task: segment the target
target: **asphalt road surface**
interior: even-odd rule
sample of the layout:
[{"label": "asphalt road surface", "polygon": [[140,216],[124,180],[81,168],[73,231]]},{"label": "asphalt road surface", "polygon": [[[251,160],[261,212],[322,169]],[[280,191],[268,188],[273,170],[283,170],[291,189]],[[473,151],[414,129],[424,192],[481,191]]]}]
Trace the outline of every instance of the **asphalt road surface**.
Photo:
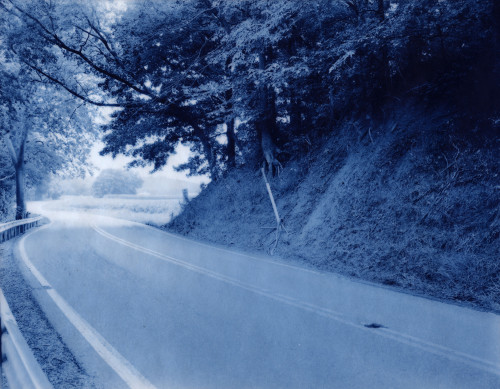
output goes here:
[{"label": "asphalt road surface", "polygon": [[295,266],[264,256],[252,256],[186,239],[140,224],[88,214],[52,211],[48,213],[51,223],[28,234],[20,240],[17,256],[30,270],[31,283],[38,286],[38,298],[47,316],[79,361],[103,388],[310,388],[500,388],[500,316],[397,292],[393,290]]}]

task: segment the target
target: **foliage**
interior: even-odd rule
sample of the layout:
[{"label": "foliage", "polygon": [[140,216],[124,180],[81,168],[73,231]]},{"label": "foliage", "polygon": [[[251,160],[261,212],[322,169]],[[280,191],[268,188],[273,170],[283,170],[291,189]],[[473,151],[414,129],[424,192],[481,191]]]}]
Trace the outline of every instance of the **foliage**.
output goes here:
[{"label": "foliage", "polygon": [[[364,119],[347,120],[337,135],[326,140],[320,148],[306,157],[290,162],[278,179],[272,182],[277,207],[285,222],[286,230],[277,248],[280,257],[313,267],[445,299],[500,311],[500,244],[500,166],[498,162],[498,145],[486,137],[474,142],[455,128],[460,120],[450,119],[449,112],[441,106],[423,110],[406,105],[397,107],[388,120],[376,122],[369,135],[363,125]],[[261,177],[254,169],[243,168],[228,174],[221,182],[212,183],[198,196],[190,201],[180,214],[165,227],[172,232],[240,249],[268,251],[275,241],[272,227],[275,223],[272,207]]]},{"label": "foliage", "polygon": [[106,169],[101,171],[99,175],[96,178],[92,186],[92,192],[95,197],[102,197],[108,194],[136,194],[137,190],[142,186],[143,181],[135,173],[114,169]]},{"label": "foliage", "polygon": [[[5,44],[0,51],[0,149],[7,158],[3,158],[0,170],[3,188],[2,207],[10,208],[15,187],[16,206],[16,218],[21,218],[25,213],[25,188],[33,191],[37,188],[41,189],[54,174],[69,177],[85,175],[92,167],[87,163],[88,150],[95,139],[96,131],[90,119],[91,112],[79,102],[69,96],[47,80],[34,73],[26,63],[26,58],[17,51],[17,43],[22,39],[31,39],[31,44],[36,44],[38,55],[50,46],[36,35],[23,29],[23,23],[16,18],[8,18],[5,13],[0,13],[0,25],[2,29],[0,40]],[[45,59],[49,60],[52,56],[48,55]]]},{"label": "foliage", "polygon": [[[301,250],[320,265],[370,276],[382,268],[398,272],[397,283],[409,287],[431,276],[434,286],[446,281],[462,294],[475,284],[487,289],[474,274],[475,267],[487,266],[485,280],[498,282],[498,267],[491,258],[498,257],[498,198],[491,194],[499,178],[494,156],[499,154],[496,133],[500,119],[499,85],[500,2],[491,0],[309,0],[235,0],[137,1],[117,2],[91,0],[84,2],[32,0],[0,0],[0,19],[7,32],[2,35],[1,109],[3,134],[8,129],[14,143],[21,144],[28,121],[31,139],[27,149],[62,140],[50,123],[65,123],[63,91],[89,105],[114,108],[111,121],[102,127],[105,146],[101,153],[133,157],[132,166],[152,166],[153,170],[162,169],[179,144],[190,145],[191,159],[177,168],[193,174],[207,174],[214,181],[226,176],[234,184],[225,189],[213,184],[185,207],[182,229],[195,229],[200,220],[191,213],[198,204],[206,215],[204,232],[213,234],[215,205],[227,214],[215,231],[226,239],[242,231],[229,222],[236,208],[247,210],[245,242],[261,242],[268,202],[254,175],[257,164],[278,158],[286,167],[278,186],[279,195],[294,197],[282,203],[287,219],[301,228],[300,239],[290,243],[292,253]],[[107,171],[108,179],[98,178],[94,190],[98,196],[128,187]],[[53,162],[51,173],[62,168],[67,148],[42,148],[40,152]],[[478,226],[463,208],[463,187],[472,192],[466,203],[482,221]],[[406,118],[406,127],[400,124],[406,106],[416,110]],[[443,114],[438,119],[417,122],[430,112]],[[56,96],[55,100],[36,100],[37,93]],[[471,284],[459,278],[463,274],[476,278]],[[376,254],[369,244],[375,240],[381,243]],[[330,196],[318,203],[317,194],[326,192]],[[33,166],[47,164],[41,159],[33,159]],[[81,133],[77,126],[66,141]],[[2,166],[2,178],[12,172]],[[489,290],[487,300],[499,293]],[[302,226],[308,212],[310,217],[307,226]],[[136,191],[137,181],[127,190]],[[483,259],[478,265],[469,258]],[[417,265],[428,265],[423,272]],[[239,181],[246,180],[245,191]]]},{"label": "foliage", "polygon": [[209,174],[214,181],[238,163],[260,163],[267,139],[271,142],[267,152],[278,153],[282,162],[308,151],[326,135],[332,133],[347,117],[360,115],[371,120],[385,115],[394,102],[411,97],[425,105],[445,100],[457,110],[467,109],[467,115],[473,122],[485,117],[480,126],[487,129],[498,114],[498,49],[499,35],[498,8],[492,0],[460,0],[456,1],[408,0],[381,1],[355,0],[336,1],[311,0],[306,8],[299,0],[191,0],[180,2],[151,2],[129,1],[114,9],[111,3],[54,1],[2,0],[3,9],[17,21],[19,33],[11,35],[9,42],[28,69],[90,104],[116,107],[112,121],[104,127],[105,154],[125,154],[134,158],[132,166],[152,165],[153,170],[161,169],[180,143],[190,145],[193,154],[188,163],[177,167],[192,174]]}]

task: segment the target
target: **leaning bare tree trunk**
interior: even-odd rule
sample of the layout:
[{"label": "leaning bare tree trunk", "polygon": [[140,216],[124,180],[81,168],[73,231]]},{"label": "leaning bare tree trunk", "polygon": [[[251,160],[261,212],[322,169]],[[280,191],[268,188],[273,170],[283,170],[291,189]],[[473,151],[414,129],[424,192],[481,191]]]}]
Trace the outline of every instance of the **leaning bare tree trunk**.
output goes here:
[{"label": "leaning bare tree trunk", "polygon": [[278,244],[282,229],[284,229],[284,221],[280,218],[274,198],[270,185],[265,172],[264,168],[261,168],[261,170],[268,194],[272,205],[275,218],[277,223],[275,233],[276,233],[275,240],[272,246],[269,251],[272,256]]}]

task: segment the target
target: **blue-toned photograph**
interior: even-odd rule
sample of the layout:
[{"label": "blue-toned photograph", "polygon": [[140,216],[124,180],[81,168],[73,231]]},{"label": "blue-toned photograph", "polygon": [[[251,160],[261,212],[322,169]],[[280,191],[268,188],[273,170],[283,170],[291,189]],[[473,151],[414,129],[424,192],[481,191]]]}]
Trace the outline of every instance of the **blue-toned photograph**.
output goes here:
[{"label": "blue-toned photograph", "polygon": [[0,388],[7,389],[251,389],[500,389],[500,0],[0,0]]}]

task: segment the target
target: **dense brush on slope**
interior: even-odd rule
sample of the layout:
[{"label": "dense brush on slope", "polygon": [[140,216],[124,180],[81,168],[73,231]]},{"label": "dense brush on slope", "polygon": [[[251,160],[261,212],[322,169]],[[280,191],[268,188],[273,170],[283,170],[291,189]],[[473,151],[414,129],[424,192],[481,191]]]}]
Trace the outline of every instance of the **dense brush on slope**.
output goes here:
[{"label": "dense brush on slope", "polygon": [[[498,162],[499,141],[495,135],[469,131],[465,134],[459,130],[459,118],[440,109],[430,113],[408,108],[397,110],[391,117],[377,123],[348,119],[338,131],[305,157],[288,163],[279,177],[271,178],[271,185],[287,230],[282,236],[276,252],[282,258],[302,261],[317,268],[415,291],[440,298],[467,302],[489,309],[500,310],[500,239],[500,170]],[[252,250],[268,250],[274,239],[271,227],[276,223],[262,177],[256,167],[242,167],[231,172],[226,178],[211,184],[197,197],[184,207],[183,212],[166,227],[170,230],[196,238]]]}]

